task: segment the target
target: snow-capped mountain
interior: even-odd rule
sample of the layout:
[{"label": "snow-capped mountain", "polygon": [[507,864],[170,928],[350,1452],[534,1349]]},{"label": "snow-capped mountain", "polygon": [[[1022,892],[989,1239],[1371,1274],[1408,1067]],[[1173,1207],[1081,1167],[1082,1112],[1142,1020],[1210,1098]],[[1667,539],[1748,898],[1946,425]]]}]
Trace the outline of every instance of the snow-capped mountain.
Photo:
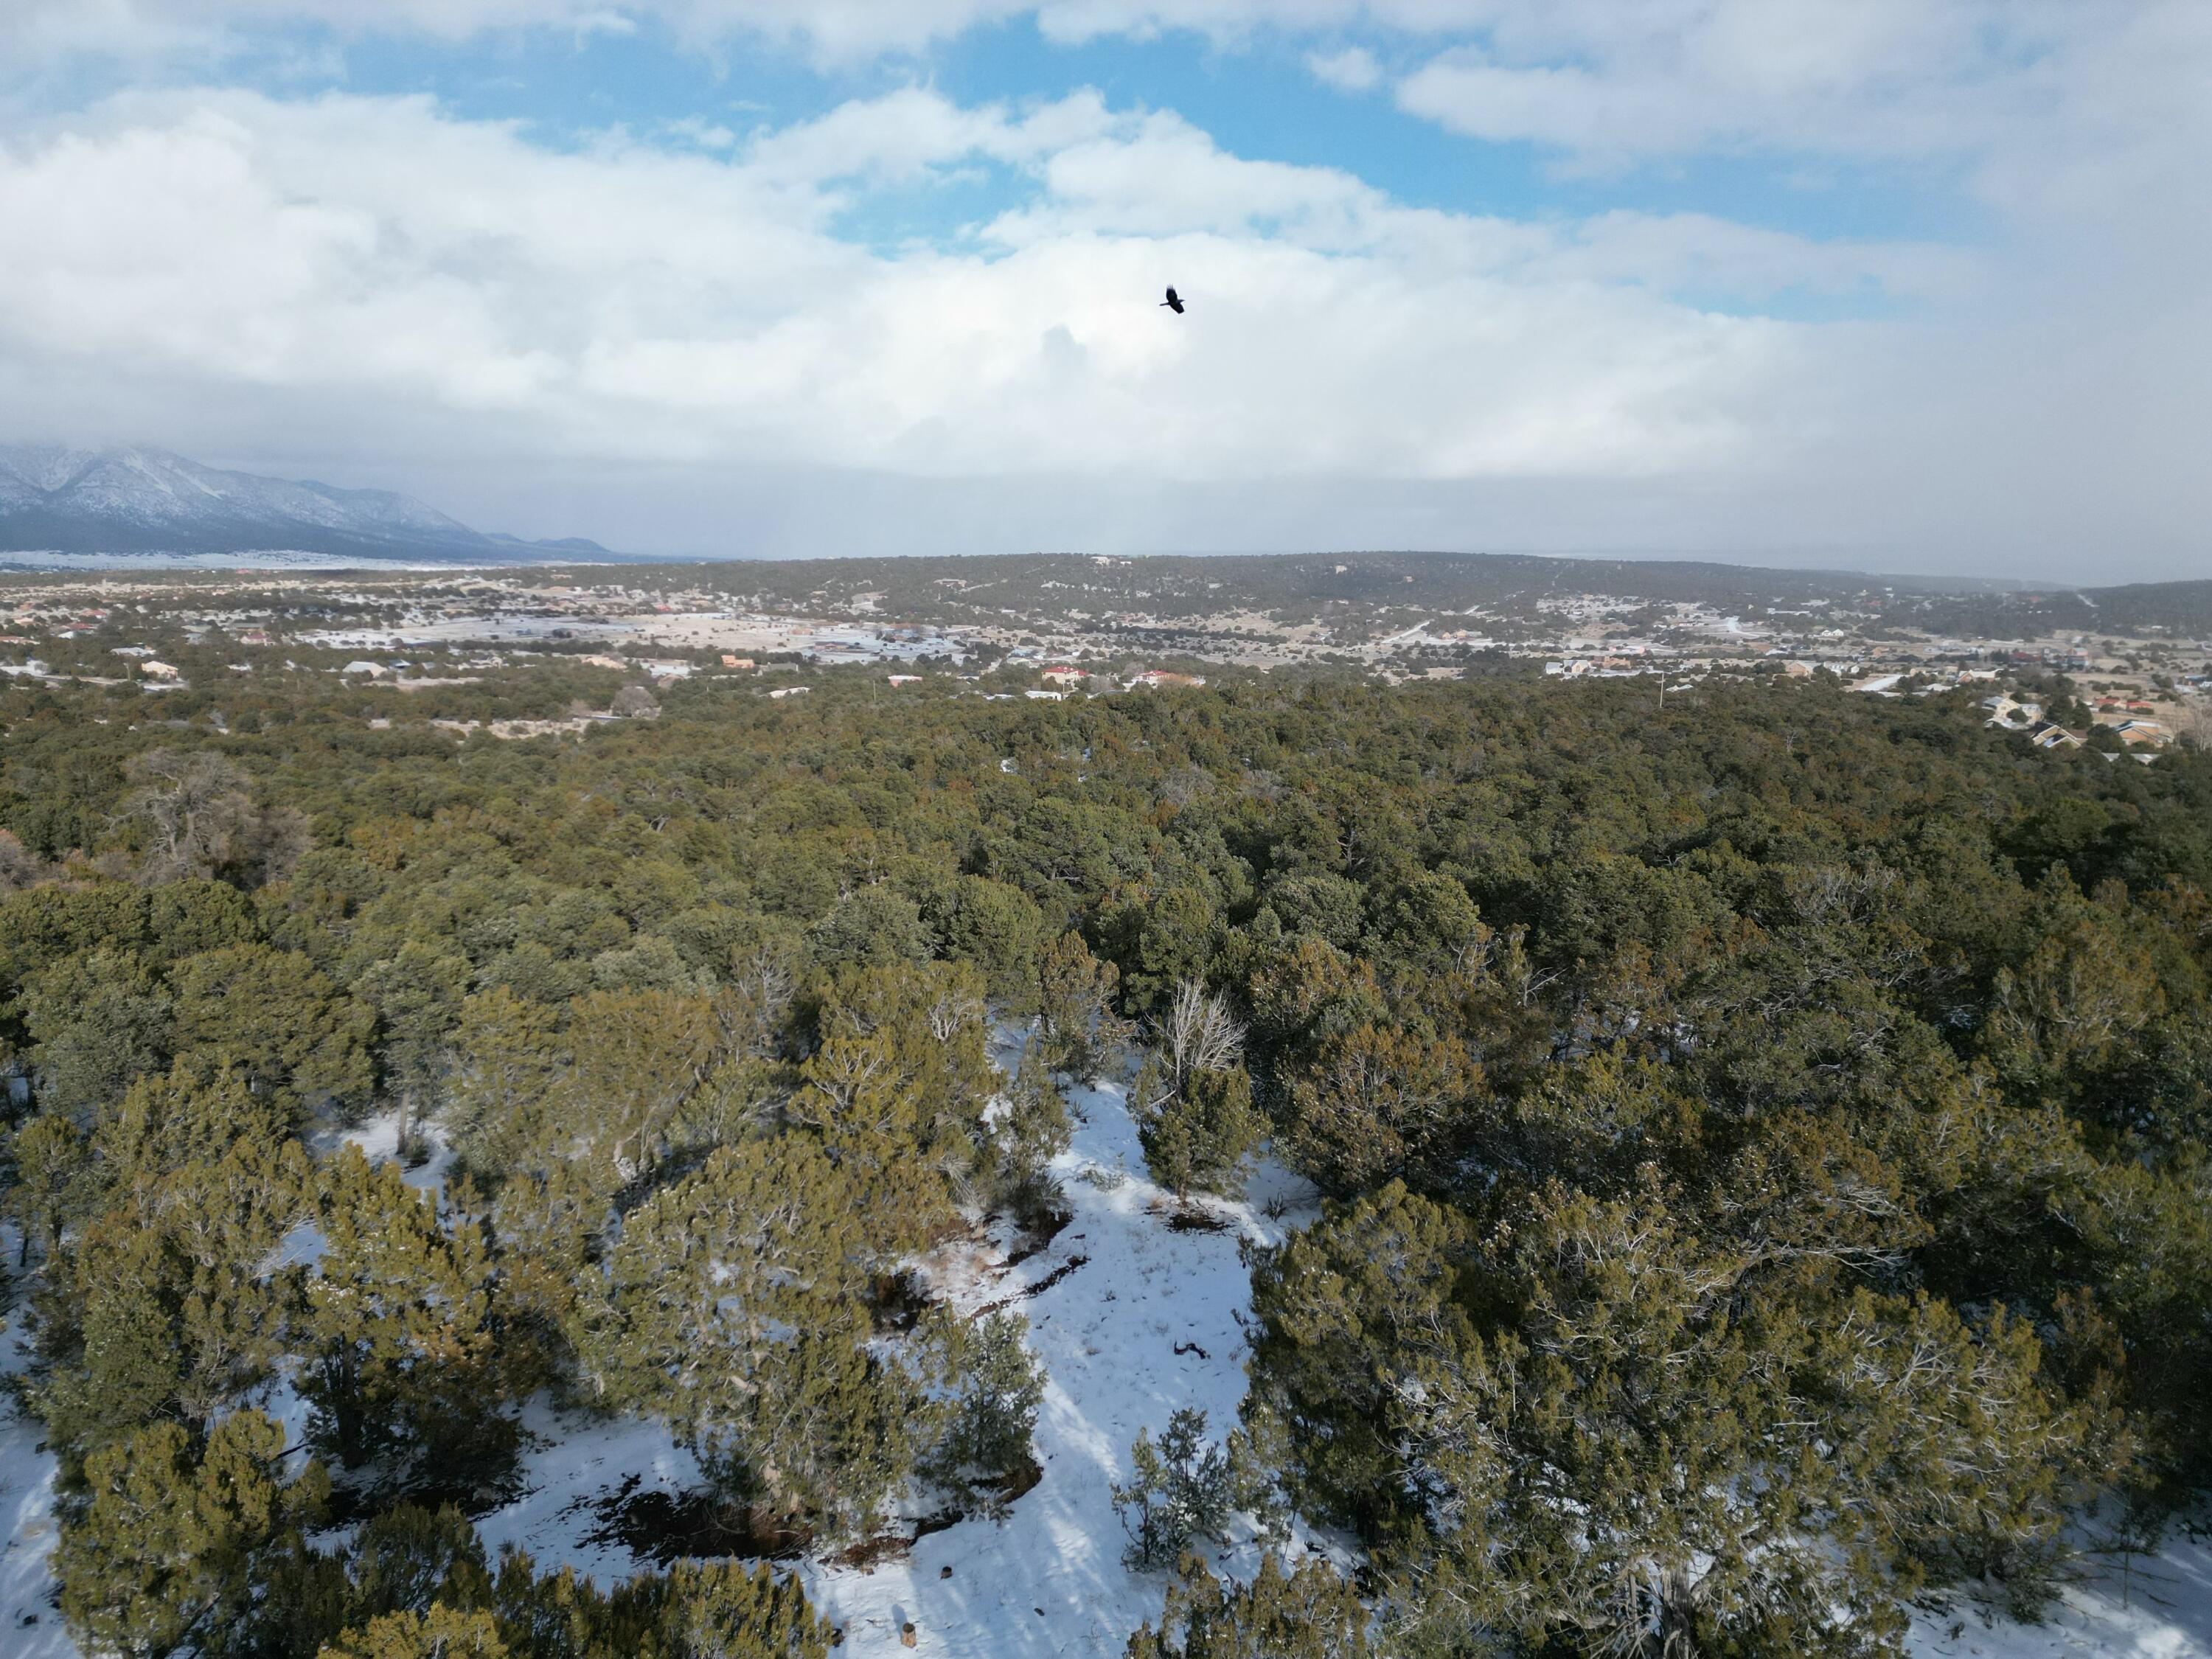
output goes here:
[{"label": "snow-capped mountain", "polygon": [[478,532],[411,498],[391,491],[349,489],[213,469],[167,452],[142,447],[85,451],[50,445],[0,446],[0,552],[50,551],[76,554],[223,554],[288,550],[336,556],[478,562],[608,556],[605,548],[582,539],[535,543]]}]

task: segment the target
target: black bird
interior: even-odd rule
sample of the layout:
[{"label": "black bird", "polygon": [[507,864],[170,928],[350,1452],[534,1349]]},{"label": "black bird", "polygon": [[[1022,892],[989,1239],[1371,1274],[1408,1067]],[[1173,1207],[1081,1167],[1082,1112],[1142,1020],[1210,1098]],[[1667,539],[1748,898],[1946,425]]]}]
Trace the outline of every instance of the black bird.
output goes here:
[{"label": "black bird", "polygon": [[1166,298],[1161,303],[1164,307],[1169,308],[1179,315],[1184,314],[1185,308],[1174,287],[1170,286],[1166,289]]}]

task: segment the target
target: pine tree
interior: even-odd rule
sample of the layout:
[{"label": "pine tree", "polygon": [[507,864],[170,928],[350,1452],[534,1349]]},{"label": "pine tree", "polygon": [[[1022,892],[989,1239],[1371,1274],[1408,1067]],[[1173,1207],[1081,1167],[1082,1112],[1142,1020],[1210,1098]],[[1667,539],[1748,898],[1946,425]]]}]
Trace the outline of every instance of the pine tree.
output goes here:
[{"label": "pine tree", "polygon": [[1250,1080],[1240,1064],[1243,1030],[1228,1015],[1225,1001],[1194,980],[1182,982],[1152,1030],[1152,1041],[1132,1090],[1131,1104],[1146,1160],[1155,1179],[1181,1196],[1194,1189],[1229,1193],[1238,1190],[1240,1166],[1264,1138],[1266,1123],[1253,1104]]},{"label": "pine tree", "polygon": [[973,1325],[947,1321],[941,1365],[951,1379],[949,1397],[941,1403],[942,1430],[921,1462],[925,1477],[957,1494],[963,1505],[1003,1521],[1006,1510],[1006,1489],[1034,1466],[1033,1434],[1048,1382],[1043,1367],[1025,1346],[1026,1321],[1018,1315],[999,1312]]},{"label": "pine tree", "polygon": [[1025,1225],[1033,1224],[1054,1206],[1060,1194],[1049,1172],[1050,1163],[1067,1149],[1073,1128],[1066,1104],[1043,1063],[1039,1042],[1033,1039],[1025,1044],[1016,1074],[1004,1089],[1000,1103],[987,1127],[988,1139],[982,1170],[992,1206],[1007,1210]]},{"label": "pine tree", "polygon": [[1229,1521],[1238,1505],[1240,1476],[1232,1449],[1209,1445],[1206,1439],[1206,1415],[1202,1410],[1188,1407],[1176,1412],[1157,1443],[1143,1430],[1132,1448],[1133,1479],[1111,1486],[1112,1502],[1130,1542],[1124,1559],[1133,1571],[1154,1571],[1177,1562],[1195,1540],[1225,1543]]},{"label": "pine tree", "polygon": [[1085,1087],[1091,1086],[1111,1067],[1126,1032],[1112,1006],[1119,975],[1113,964],[1095,959],[1078,933],[1069,933],[1043,946],[1037,955],[1037,1036],[1046,1066]]}]

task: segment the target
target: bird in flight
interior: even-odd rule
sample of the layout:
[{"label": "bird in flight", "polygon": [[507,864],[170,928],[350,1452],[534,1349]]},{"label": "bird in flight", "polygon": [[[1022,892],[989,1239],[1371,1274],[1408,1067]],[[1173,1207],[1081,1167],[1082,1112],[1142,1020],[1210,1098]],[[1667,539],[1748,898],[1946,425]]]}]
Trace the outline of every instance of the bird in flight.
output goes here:
[{"label": "bird in flight", "polygon": [[1165,308],[1169,308],[1179,315],[1183,314],[1185,310],[1184,306],[1173,285],[1166,289],[1166,297],[1161,303]]}]

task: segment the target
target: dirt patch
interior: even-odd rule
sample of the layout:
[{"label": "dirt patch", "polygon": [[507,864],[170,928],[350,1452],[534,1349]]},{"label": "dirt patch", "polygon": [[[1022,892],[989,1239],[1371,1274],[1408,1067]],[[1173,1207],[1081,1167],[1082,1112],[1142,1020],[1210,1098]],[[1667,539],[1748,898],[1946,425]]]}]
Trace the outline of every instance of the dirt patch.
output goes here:
[{"label": "dirt patch", "polygon": [[596,1547],[620,1547],[661,1568],[684,1558],[791,1559],[803,1553],[811,1534],[758,1511],[727,1504],[706,1490],[672,1492],[661,1488],[641,1490],[641,1476],[627,1475],[618,1489],[589,1502],[599,1522],[583,1540]]},{"label": "dirt patch", "polygon": [[[916,1520],[908,1532],[885,1532],[856,1542],[825,1558],[831,1564],[867,1571],[887,1561],[903,1559],[915,1544],[921,1539],[950,1528],[969,1517],[969,1510],[951,1506]],[[1031,1490],[1042,1480],[1044,1470],[1033,1458],[998,1487],[996,1496],[1000,1504],[1010,1504]]]},{"label": "dirt patch", "polygon": [[1087,1264],[1088,1255],[1078,1255],[1071,1257],[1060,1266],[1036,1283],[979,1308],[974,1317],[980,1318],[1041,1294],[1065,1279],[1079,1268]]},{"label": "dirt patch", "polygon": [[1219,1233],[1229,1230],[1232,1224],[1230,1218],[1195,1206],[1183,1204],[1171,1206],[1152,1206],[1153,1213],[1164,1213],[1170,1231],[1180,1233]]},{"label": "dirt patch", "polygon": [[1073,1219],[1072,1210],[1053,1206],[1029,1218],[1020,1236],[1020,1242],[1006,1258],[1006,1264],[1009,1267],[1018,1265],[1038,1254],[1050,1244]]},{"label": "dirt patch", "polygon": [[872,1288],[871,1310],[873,1328],[879,1334],[910,1332],[932,1299],[929,1285],[922,1275],[909,1270],[877,1277]]}]

